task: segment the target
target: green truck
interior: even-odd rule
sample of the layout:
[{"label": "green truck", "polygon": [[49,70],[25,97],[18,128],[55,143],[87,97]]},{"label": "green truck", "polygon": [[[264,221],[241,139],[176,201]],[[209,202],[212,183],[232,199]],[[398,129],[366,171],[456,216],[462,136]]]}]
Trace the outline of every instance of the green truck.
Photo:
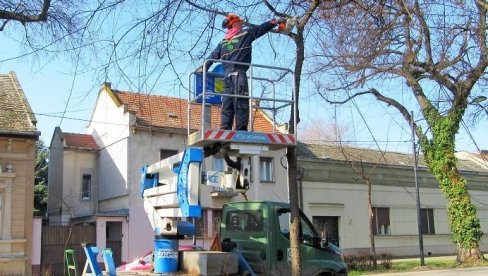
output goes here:
[{"label": "green truck", "polygon": [[[224,249],[231,250],[233,246],[240,252],[255,273],[259,275],[291,275],[291,259],[289,233],[290,211],[289,205],[285,203],[263,201],[229,202],[223,208],[220,232],[221,241]],[[310,221],[301,211],[301,229],[300,233],[301,241],[300,249],[303,275],[326,276],[347,276],[347,268],[340,250],[337,246],[320,237]]]}]

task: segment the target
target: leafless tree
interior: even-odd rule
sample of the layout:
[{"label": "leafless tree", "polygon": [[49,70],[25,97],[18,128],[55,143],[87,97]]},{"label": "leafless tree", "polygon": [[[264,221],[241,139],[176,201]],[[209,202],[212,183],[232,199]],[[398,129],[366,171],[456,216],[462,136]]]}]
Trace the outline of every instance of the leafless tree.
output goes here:
[{"label": "leafless tree", "polygon": [[371,254],[373,262],[373,265],[376,269],[377,263],[377,258],[375,245],[374,232],[374,219],[372,200],[372,188],[371,175],[379,163],[374,164],[372,168],[367,172],[363,163],[364,158],[361,156],[354,156],[354,154],[348,152],[347,148],[340,144],[340,149],[343,156],[348,163],[350,167],[354,174],[362,180],[367,187],[367,201],[369,229],[370,255]]},{"label": "leafless tree", "polygon": [[[448,218],[453,240],[458,248],[458,258],[460,262],[483,258],[478,248],[482,233],[479,220],[467,189],[467,182],[459,175],[454,154],[455,138],[466,111],[475,97],[481,94],[486,82],[486,68],[488,64],[488,56],[486,34],[486,22],[487,2],[482,0],[470,1],[449,1],[409,0],[396,1],[382,0],[352,1],[338,9],[324,9],[322,27],[315,37],[322,42],[320,51],[315,51],[316,71],[328,76],[328,82],[321,87],[322,96],[329,102],[341,104],[359,96],[374,96],[379,102],[395,108],[405,119],[409,125],[413,124],[428,166],[436,178],[448,202]],[[397,90],[383,89],[386,83],[396,81],[399,87],[404,82],[412,94],[406,95]],[[420,111],[425,122],[413,121],[408,108],[410,103],[414,103]]]},{"label": "leafless tree", "polygon": [[[76,67],[86,71],[94,71],[102,81],[113,80],[120,84],[124,82],[133,90],[153,92],[163,79],[177,89],[185,86],[187,73],[206,57],[217,42],[213,41],[220,29],[220,17],[230,12],[237,13],[243,17],[247,24],[259,23],[270,18],[300,16],[295,31],[287,35],[287,40],[291,40],[295,47],[295,51],[291,53],[279,53],[275,50],[276,55],[292,56],[291,60],[295,59],[294,74],[296,98],[298,99],[302,70],[305,54],[305,28],[317,10],[321,1],[283,3],[282,1],[252,1],[242,5],[224,1],[182,1],[170,0],[151,2],[112,0],[105,0],[95,3],[70,1],[46,2],[32,1],[0,2],[0,6],[4,11],[2,28],[11,27],[12,34],[24,39],[30,51],[58,55],[61,48],[74,57]],[[292,266],[294,275],[301,275],[299,236],[300,221],[299,217],[297,191],[297,165],[295,148],[291,147],[287,151],[290,185],[291,225],[290,229],[291,235]],[[295,122],[294,110],[291,110],[290,122]],[[41,31],[45,29],[51,30],[51,34],[47,36]],[[181,64],[189,64],[188,60],[194,62],[184,68]],[[42,35],[31,35],[32,30]],[[290,132],[296,132],[292,123]],[[270,48],[274,49],[273,43],[270,39]],[[13,21],[22,23],[14,26]]]},{"label": "leafless tree", "polygon": [[25,46],[26,54],[32,54],[40,52],[47,49],[51,50],[56,45],[63,46],[55,49],[60,51],[69,48],[73,41],[81,38],[85,25],[87,16],[95,11],[95,9],[89,10],[84,1],[66,0],[55,1],[47,0],[16,0],[12,1],[0,0],[0,31],[23,42]]},{"label": "leafless tree", "polygon": [[360,179],[367,186],[367,204],[368,212],[370,252],[373,262],[373,266],[377,267],[377,260],[374,236],[373,210],[372,199],[372,185],[371,176],[375,169],[379,164],[379,162],[372,165],[368,171],[362,161],[367,159],[358,152],[350,150],[350,147],[344,145],[345,136],[347,135],[347,127],[339,125],[336,121],[332,123],[327,123],[322,120],[312,120],[311,124],[303,128],[300,134],[300,140],[310,140],[321,143],[331,144],[338,147],[345,161],[347,162],[355,176]]}]

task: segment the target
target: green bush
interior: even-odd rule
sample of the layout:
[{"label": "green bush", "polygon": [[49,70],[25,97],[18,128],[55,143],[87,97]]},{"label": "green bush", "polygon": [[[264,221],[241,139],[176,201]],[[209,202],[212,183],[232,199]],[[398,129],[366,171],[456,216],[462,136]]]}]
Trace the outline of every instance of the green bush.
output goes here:
[{"label": "green bush", "polygon": [[[362,254],[358,255],[352,255],[344,257],[348,270],[356,270],[360,271],[371,270],[375,269],[373,263],[374,265],[374,260],[372,254]],[[392,265],[392,256],[389,254],[381,254],[377,256],[377,266],[386,269],[390,269]]]}]

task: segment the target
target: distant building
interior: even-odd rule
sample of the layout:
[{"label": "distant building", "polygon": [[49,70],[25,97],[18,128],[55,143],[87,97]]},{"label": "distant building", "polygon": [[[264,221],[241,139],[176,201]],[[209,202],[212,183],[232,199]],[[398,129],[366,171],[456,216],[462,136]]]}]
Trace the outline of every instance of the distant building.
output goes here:
[{"label": "distant building", "polygon": [[[408,154],[316,143],[298,143],[298,165],[302,175],[299,188],[302,201],[302,208],[323,235],[337,241],[346,254],[361,254],[369,252],[369,229],[366,179],[372,184],[372,200],[375,244],[377,253],[387,253],[396,256],[418,256],[419,252],[415,181],[413,169],[413,154]],[[427,168],[420,155],[418,175],[418,181],[420,193],[422,229],[425,254],[439,255],[456,254],[456,248],[451,239],[446,210],[446,202],[436,180]],[[467,181],[472,200],[477,209],[483,232],[488,234],[488,223],[484,218],[488,217],[488,169],[487,162],[480,159],[474,154],[458,153],[458,169]],[[488,248],[488,238],[485,234],[481,241],[481,250],[485,252]]]},{"label": "distant building", "polygon": [[32,269],[31,265],[32,255],[34,184],[34,176],[36,152],[36,143],[40,134],[36,128],[36,119],[14,72],[7,74],[0,74],[0,275],[32,275]]}]

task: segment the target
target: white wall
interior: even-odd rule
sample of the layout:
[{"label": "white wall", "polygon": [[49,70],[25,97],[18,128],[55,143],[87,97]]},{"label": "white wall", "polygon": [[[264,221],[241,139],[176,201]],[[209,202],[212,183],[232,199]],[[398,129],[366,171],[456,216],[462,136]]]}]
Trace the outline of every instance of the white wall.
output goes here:
[{"label": "white wall", "polygon": [[60,129],[56,127],[49,149],[49,165],[51,169],[48,172],[48,195],[49,193],[47,208],[50,223],[61,223],[61,216],[60,209],[62,205],[63,177],[63,144],[60,138]]},{"label": "white wall", "polygon": [[129,191],[127,186],[128,168],[128,143],[127,139],[129,136],[130,126],[129,126],[131,114],[125,111],[123,106],[117,107],[112,99],[104,89],[99,94],[90,123],[87,129],[87,133],[92,135],[100,147],[98,169],[99,167],[99,179],[100,183],[99,190],[99,199],[103,200],[127,195]]},{"label": "white wall", "polygon": [[[94,213],[93,204],[93,187],[97,187],[97,181],[95,172],[96,152],[83,151],[65,150],[63,156],[63,181],[64,185],[62,197],[63,214],[64,222],[68,222],[70,218],[89,215]],[[82,177],[83,173],[91,173],[92,177],[92,200],[82,200],[81,194],[82,190]]]},{"label": "white wall", "polygon": [[[314,216],[339,216],[339,244],[346,254],[351,253],[362,252],[369,250],[369,240],[367,198],[366,185],[358,184],[348,184],[305,182],[303,184],[304,197],[307,201],[304,205],[304,211],[310,219]],[[373,185],[372,201],[374,207],[385,207],[390,208],[390,219],[391,235],[375,236],[377,253],[387,253],[400,256],[411,255],[419,255],[415,192],[413,188]],[[455,247],[451,240],[446,211],[446,202],[439,189],[429,188],[420,188],[421,208],[434,208],[435,235],[424,235],[424,251],[434,254],[455,254]],[[482,231],[488,233],[488,207],[475,202],[478,208],[478,216],[481,220]],[[477,201],[485,203],[488,199],[488,191],[476,191]],[[481,247],[483,251],[488,247],[487,238],[483,238]]]},{"label": "white wall", "polygon": [[41,263],[41,251],[42,231],[42,218],[38,217],[35,217],[33,221],[33,230],[32,239],[33,237],[32,244],[32,258],[31,263],[33,266],[42,264]]}]

